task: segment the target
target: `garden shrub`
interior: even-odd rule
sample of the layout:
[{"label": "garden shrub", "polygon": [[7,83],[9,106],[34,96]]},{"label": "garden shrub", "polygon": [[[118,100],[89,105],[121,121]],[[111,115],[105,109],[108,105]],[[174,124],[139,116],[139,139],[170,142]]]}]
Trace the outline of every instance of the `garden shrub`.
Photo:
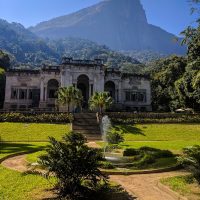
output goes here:
[{"label": "garden shrub", "polygon": [[165,157],[165,158],[169,157],[173,157],[174,156],[172,152],[168,150],[160,150],[162,151],[158,151],[154,153],[154,157],[156,158],[160,158]]},{"label": "garden shrub", "polygon": [[108,132],[108,134],[106,135],[106,139],[109,144],[118,144],[124,141],[124,139],[121,133],[120,133],[116,131],[112,131]]},{"label": "garden shrub", "polygon": [[117,144],[108,144],[105,148],[106,153],[107,152],[110,152],[121,149],[123,147],[121,147]]},{"label": "garden shrub", "polygon": [[139,154],[139,150],[132,148],[128,148],[124,150],[123,155],[124,156],[134,156]]},{"label": "garden shrub", "polygon": [[112,163],[111,163],[107,161],[101,161],[100,163],[100,167],[103,169],[114,169],[115,168]]},{"label": "garden shrub", "polygon": [[13,122],[38,123],[70,123],[73,119],[73,118],[72,114],[62,113],[49,114],[47,113],[38,114],[28,113],[1,113],[0,116],[0,122]]},{"label": "garden shrub", "polygon": [[72,132],[63,137],[63,141],[58,141],[54,138],[50,137],[50,145],[46,148],[47,154],[39,157],[40,159],[39,163],[43,166],[48,170],[46,174],[48,178],[52,174],[56,175],[57,184],[56,184],[59,195],[59,199],[86,199],[95,192],[99,185],[107,182],[107,177],[101,173],[99,169],[100,165],[100,160],[102,160],[102,155],[94,149],[87,146],[85,137],[81,134]]},{"label": "garden shrub", "polygon": [[144,153],[142,157],[137,161],[133,163],[133,166],[137,167],[144,168],[148,165],[154,163],[156,159],[155,158],[152,154],[150,154]]},{"label": "garden shrub", "polygon": [[200,146],[198,145],[193,145],[195,146],[184,148],[183,151],[183,155],[178,158],[178,162],[186,168],[186,170],[187,170],[192,173],[193,176],[197,181],[200,185]]},{"label": "garden shrub", "polygon": [[168,150],[162,150],[150,147],[143,146],[145,147],[141,147],[139,150],[141,151],[148,152],[154,155],[155,158],[169,157],[173,157],[174,156],[172,152]]},{"label": "garden shrub", "polygon": [[111,119],[113,123],[118,124],[125,124],[144,123],[200,123],[200,114],[187,114],[169,113],[140,113],[119,112],[115,113],[106,113]]},{"label": "garden shrub", "polygon": [[134,162],[132,163],[134,167],[140,168],[144,168],[151,164],[153,164],[157,160],[161,158],[163,158],[174,157],[173,153],[167,150],[162,150],[145,146],[138,149],[130,148],[125,149],[123,155],[124,156],[134,156]]}]

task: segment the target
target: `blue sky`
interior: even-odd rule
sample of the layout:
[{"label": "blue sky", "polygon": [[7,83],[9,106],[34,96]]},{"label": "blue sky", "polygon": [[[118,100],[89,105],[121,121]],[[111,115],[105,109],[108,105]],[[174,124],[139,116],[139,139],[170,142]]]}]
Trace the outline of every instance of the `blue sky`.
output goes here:
[{"label": "blue sky", "polygon": [[[0,0],[0,18],[4,19],[10,22],[18,22],[22,24],[26,27],[34,25],[42,21],[45,21],[52,18],[70,13],[76,11],[94,4],[99,2],[102,0]],[[168,31],[177,35],[185,28],[189,25],[192,25],[194,21],[194,16],[190,16],[190,6],[187,0],[141,0],[141,4],[142,3],[147,15],[148,22],[161,27]]]}]

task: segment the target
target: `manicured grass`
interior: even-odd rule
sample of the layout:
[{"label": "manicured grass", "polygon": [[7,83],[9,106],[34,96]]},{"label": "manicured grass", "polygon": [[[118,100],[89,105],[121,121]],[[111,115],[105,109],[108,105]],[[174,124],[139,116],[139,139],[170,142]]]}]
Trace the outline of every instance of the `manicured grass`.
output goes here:
[{"label": "manicured grass", "polygon": [[52,188],[53,186],[53,180],[50,181],[41,176],[31,174],[25,175],[21,173],[14,171],[3,168],[5,167],[0,166],[0,199],[4,200],[11,200],[9,199],[16,200],[25,200],[29,199],[30,200],[41,199],[42,196],[45,195],[46,190]]},{"label": "manicured grass", "polygon": [[18,153],[23,152],[38,151],[44,148],[47,144],[48,143],[0,143],[0,158],[2,158],[8,155]]},{"label": "manicured grass", "polygon": [[175,153],[180,153],[183,148],[188,146],[199,145],[200,145],[200,141],[195,140],[191,141],[186,141],[182,140],[184,141],[127,141],[123,142],[120,146],[123,148],[139,148],[145,146],[151,147],[164,150],[170,150],[174,152]]},{"label": "manicured grass", "polygon": [[34,153],[28,154],[27,153],[26,160],[30,163],[34,163],[38,161],[38,157],[45,154],[47,152],[43,151],[39,151]]},{"label": "manicured grass", "polygon": [[156,160],[156,162],[148,166],[150,167],[147,169],[155,169],[164,168],[171,167],[177,165],[177,159],[173,157],[168,157],[170,158],[165,157],[167,158],[160,158]]},{"label": "manicured grass", "polygon": [[198,186],[190,176],[176,176],[178,177],[173,177],[162,179],[161,182],[162,183],[168,186],[173,190],[184,196],[185,196],[190,200],[199,200],[200,198],[200,189],[199,184]]},{"label": "manicured grass", "polygon": [[122,148],[139,148],[143,146],[147,146],[156,148],[161,149],[167,149],[179,153],[184,147],[189,146],[196,145],[194,144],[200,145],[200,124],[137,124],[133,125],[119,125],[115,126],[115,130],[119,131],[124,134],[125,141],[121,144]]},{"label": "manicured grass", "polygon": [[41,141],[43,142],[48,141],[48,136],[52,136],[56,138],[57,139],[61,139],[63,135],[69,132],[70,132],[71,126],[70,124],[63,125],[59,124],[37,124],[33,123],[29,124],[23,123],[0,123],[0,136],[3,141],[22,142],[34,142]]},{"label": "manicured grass", "polygon": [[128,141],[176,141],[181,140],[179,141],[187,140],[192,141],[199,140],[200,142],[200,124],[137,124],[135,125],[121,125],[115,126],[115,129],[120,131],[120,132],[125,134],[125,140]]}]

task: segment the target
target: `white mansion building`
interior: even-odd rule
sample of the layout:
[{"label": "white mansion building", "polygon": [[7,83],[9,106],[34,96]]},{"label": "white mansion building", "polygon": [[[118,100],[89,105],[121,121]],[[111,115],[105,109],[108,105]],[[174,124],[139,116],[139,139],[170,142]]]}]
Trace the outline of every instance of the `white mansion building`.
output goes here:
[{"label": "white mansion building", "polygon": [[71,58],[64,58],[62,64],[55,66],[45,66],[40,69],[42,70],[23,70],[11,69],[6,72],[6,90],[4,106],[4,110],[25,110],[32,109],[51,110],[55,107],[56,97],[57,99],[56,92],[59,87],[64,87],[73,85],[81,90],[84,100],[83,107],[87,107],[87,103],[91,95],[95,92],[108,91],[114,100],[113,110],[118,111],[118,110],[135,111],[133,110],[142,111],[151,111],[151,88],[149,79],[144,76],[132,74],[126,74],[114,69],[106,69],[101,60],[97,59],[92,61],[90,60],[74,60]]}]

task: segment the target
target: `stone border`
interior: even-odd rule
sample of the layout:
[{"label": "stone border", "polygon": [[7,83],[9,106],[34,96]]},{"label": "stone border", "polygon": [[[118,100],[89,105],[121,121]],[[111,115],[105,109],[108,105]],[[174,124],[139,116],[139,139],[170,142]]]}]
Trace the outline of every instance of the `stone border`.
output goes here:
[{"label": "stone border", "polygon": [[188,198],[184,197],[175,191],[174,191],[167,186],[163,184],[159,181],[157,183],[158,188],[163,191],[167,193],[172,196],[175,200],[188,200]]},{"label": "stone border", "polygon": [[[173,166],[171,167],[159,169],[148,170],[134,171],[129,171],[125,172],[121,171],[106,171],[101,169],[101,172],[105,174],[106,175],[132,175],[143,174],[147,174],[160,173],[174,171],[181,169],[181,166]],[[37,152],[37,151],[32,150],[34,151],[25,152],[21,152],[14,154],[9,155],[4,157],[0,159],[0,164],[4,161],[10,158],[22,155],[25,155]]]},{"label": "stone border", "polygon": [[[181,169],[181,166],[177,166],[179,165],[170,167],[166,168],[158,169],[149,170],[133,171],[117,171],[119,172],[115,171],[106,171],[101,169],[101,172],[107,175],[126,175],[143,174],[150,174],[166,172],[175,171]],[[34,151],[24,152],[25,151],[9,155],[6,156],[0,159],[0,164],[4,161],[10,158],[12,158],[18,156],[25,155],[37,152],[37,151],[32,150]]]},{"label": "stone border", "polygon": [[109,171],[101,170],[104,174],[109,175],[129,175],[144,174],[162,173],[167,172],[175,171],[181,169],[181,166],[172,166],[172,167],[157,169],[148,170],[134,171]]}]

